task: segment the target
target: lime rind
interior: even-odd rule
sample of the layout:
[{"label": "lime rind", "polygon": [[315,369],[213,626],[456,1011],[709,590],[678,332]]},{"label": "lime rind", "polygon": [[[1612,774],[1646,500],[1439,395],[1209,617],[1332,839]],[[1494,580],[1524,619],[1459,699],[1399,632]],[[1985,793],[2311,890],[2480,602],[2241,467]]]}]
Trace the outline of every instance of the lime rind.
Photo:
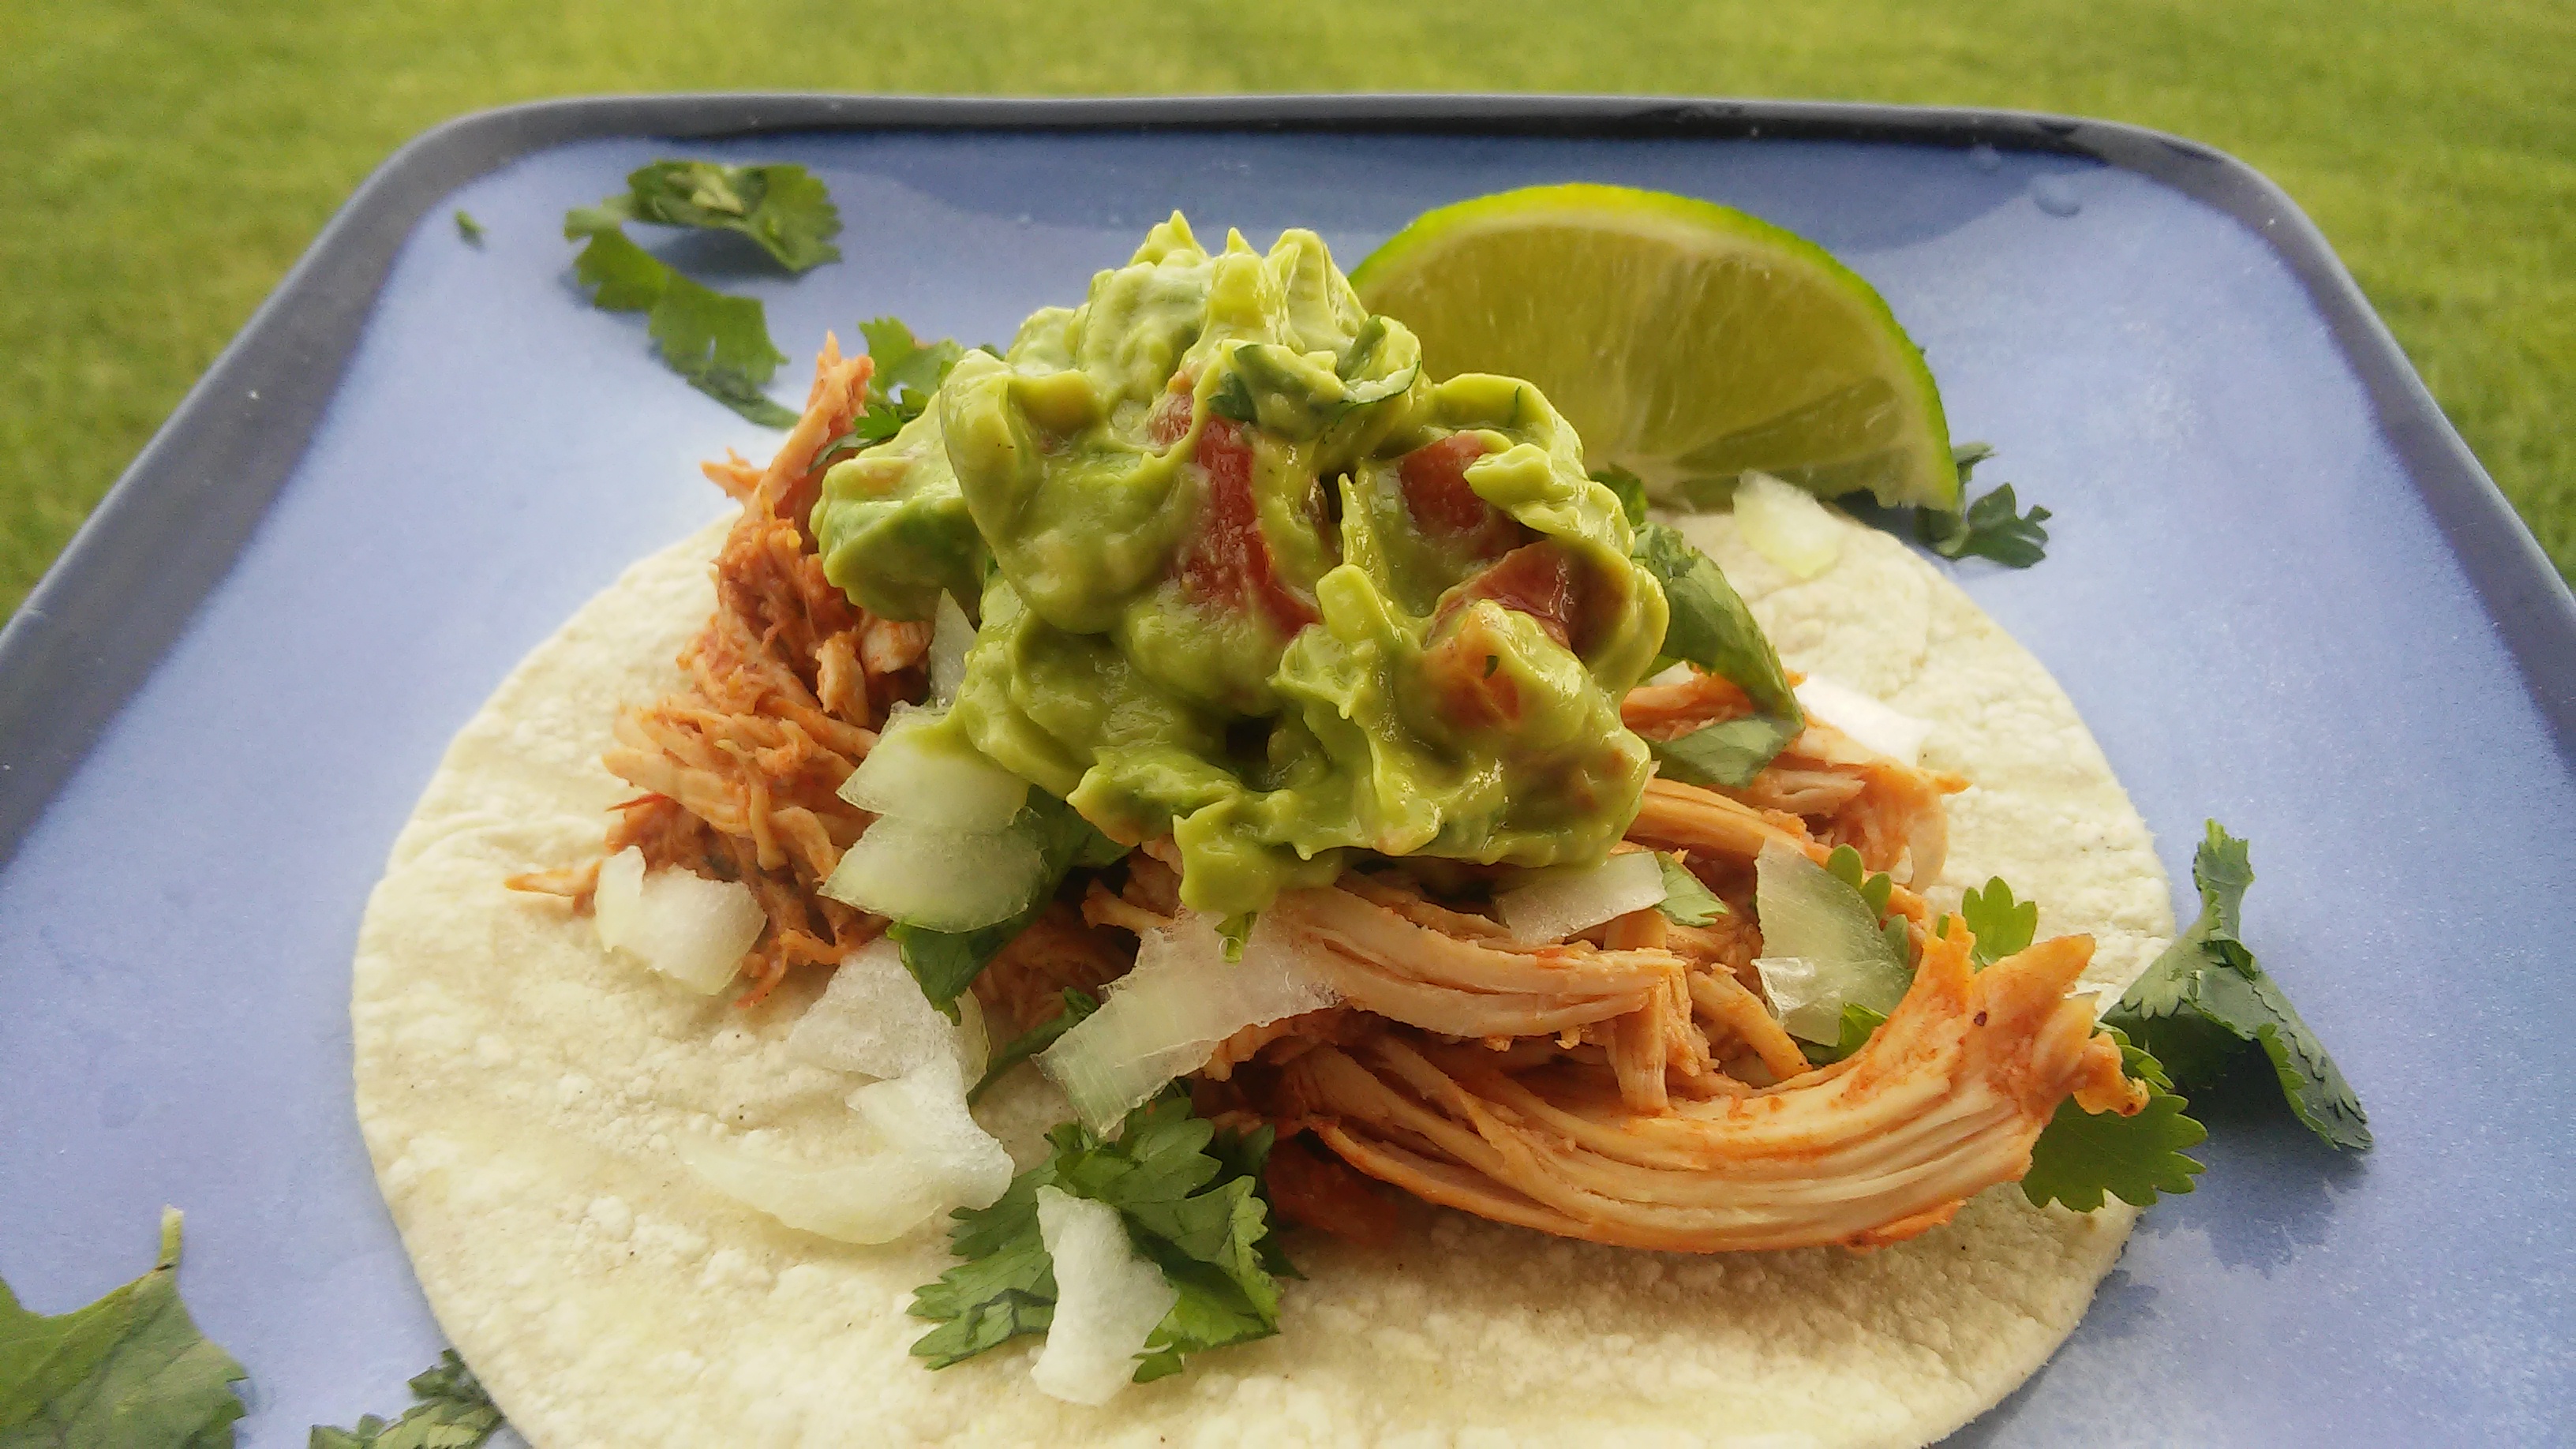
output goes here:
[{"label": "lime rind", "polygon": [[[1828,498],[1867,488],[1880,502],[1957,510],[1961,491],[1938,391],[1920,352],[1877,290],[1813,242],[1734,208],[1696,198],[1594,183],[1562,183],[1473,198],[1424,213],[1355,268],[1351,279],[1368,304],[1414,326],[1436,371],[1505,371],[1533,380],[1578,427],[1594,465],[1616,462],[1640,474],[1664,497],[1704,504],[1722,503],[1743,472],[1766,471]],[[1699,320],[1715,341],[1682,347],[1656,330],[1678,318]],[[1545,282],[1511,273],[1536,265]],[[1462,357],[1434,355],[1446,343]]]}]

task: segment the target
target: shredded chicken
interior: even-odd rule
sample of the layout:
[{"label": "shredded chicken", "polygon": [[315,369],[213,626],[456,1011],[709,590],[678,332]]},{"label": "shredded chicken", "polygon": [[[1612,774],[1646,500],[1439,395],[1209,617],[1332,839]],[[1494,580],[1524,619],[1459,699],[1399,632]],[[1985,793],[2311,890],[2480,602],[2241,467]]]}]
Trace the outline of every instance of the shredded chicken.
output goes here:
[{"label": "shredded chicken", "polygon": [[[645,793],[622,806],[603,843],[603,855],[638,845],[650,867],[676,867],[750,886],[770,920],[743,963],[746,1003],[762,999],[797,965],[835,963],[882,931],[885,922],[820,895],[816,889],[872,818],[838,799],[837,788],[869,750],[889,703],[916,693],[927,627],[873,619],[828,581],[802,524],[820,489],[817,453],[863,409],[871,364],[865,356],[844,359],[827,340],[804,414],[765,470],[732,457],[705,470],[743,506],[714,563],[717,605],[706,626],[679,656],[688,680],[679,693],[620,716],[605,766]],[[563,895],[586,909],[596,880],[596,861],[572,869],[514,877],[513,888]]]},{"label": "shredded chicken", "polygon": [[[1814,720],[1745,786],[1724,788],[1723,794],[1775,817],[1799,817],[1812,835],[1830,845],[1852,844],[1870,870],[1891,872],[1903,883],[1926,883],[1937,878],[1946,852],[1946,822],[1941,797],[1965,788],[1967,781],[1954,773],[1927,770],[1873,753],[1830,725]],[[1695,672],[1685,681],[1635,688],[1622,701],[1622,721],[1645,738],[1665,741],[1708,725],[1751,715],[1755,707],[1740,687],[1719,676]]]},{"label": "shredded chicken", "polygon": [[2110,1038],[2096,1036],[2089,1001],[2065,993],[2091,956],[2089,937],[2058,937],[1980,972],[1971,972],[1963,934],[1928,944],[1911,991],[1866,1047],[1844,1061],[1765,1090],[1677,1104],[1664,1114],[1638,1114],[1600,1073],[1558,1063],[1514,1074],[1479,1052],[1392,1030],[1353,1051],[1321,1046],[1283,1068],[1292,1106],[1346,1162],[1428,1200],[1563,1235],[1644,1248],[1709,1251],[1891,1242],[1941,1221],[1968,1195],[2026,1172],[2031,1144],[2070,1091],[2137,1111]]}]

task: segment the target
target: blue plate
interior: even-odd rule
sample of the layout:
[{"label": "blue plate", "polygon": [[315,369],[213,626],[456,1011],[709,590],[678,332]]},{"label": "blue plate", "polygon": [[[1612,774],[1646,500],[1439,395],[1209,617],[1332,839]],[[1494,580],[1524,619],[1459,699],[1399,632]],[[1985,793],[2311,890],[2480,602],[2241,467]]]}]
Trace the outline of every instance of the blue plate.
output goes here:
[{"label": "blue plate", "polygon": [[2380,1146],[2338,1157],[2276,1113],[2217,1114],[2202,1188],[2151,1210],[2076,1336],[2032,1382],[1958,1437],[1974,1444],[2535,1442],[2567,1433],[2576,1384],[2567,1104],[2576,1097],[2576,787],[2576,609],[2313,231],[2260,176],[2195,146],[2119,127],[2003,114],[1808,106],[1450,98],[1059,103],[704,97],[544,104],[470,118],[417,141],[369,181],[139,460],[0,642],[0,969],[0,1273],[35,1307],[58,1312],[142,1271],[163,1202],[188,1210],[187,1298],[203,1327],[251,1369],[250,1445],[302,1445],[308,1424],[394,1409],[441,1344],[374,1186],[349,1103],[348,959],[368,887],[447,739],[516,659],[629,562],[721,511],[694,460],[775,440],[686,388],[650,355],[639,319],[593,311],[572,284],[560,218],[660,155],[802,161],[827,180],[847,222],[844,263],[787,283],[722,237],[671,244],[700,275],[765,298],[774,335],[799,358],[858,318],[894,313],[933,333],[1004,341],[1032,307],[1070,301],[1175,206],[1208,231],[1316,227],[1348,265],[1425,207],[1511,186],[1583,178],[1723,200],[1816,239],[1875,282],[1927,352],[1959,436],[1998,445],[1984,475],[2054,509],[2048,560],[2026,573],[1959,565],[1958,580],[2064,682],[2157,835],[2189,918],[2188,856],[2208,815],[2251,839],[2259,872],[2244,928],[2364,1095]]}]

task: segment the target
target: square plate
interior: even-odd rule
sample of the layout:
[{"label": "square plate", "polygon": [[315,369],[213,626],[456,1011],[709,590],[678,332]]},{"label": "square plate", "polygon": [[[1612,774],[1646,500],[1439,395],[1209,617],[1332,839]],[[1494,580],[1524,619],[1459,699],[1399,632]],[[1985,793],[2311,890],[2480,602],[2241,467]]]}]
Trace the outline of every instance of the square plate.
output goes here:
[{"label": "square plate", "polygon": [[[2054,510],[2049,559],[2025,573],[1966,564],[1954,575],[2065,684],[2155,832],[2189,919],[2188,858],[2206,815],[2251,838],[2261,875],[2245,926],[2372,1108],[2379,1148],[2341,1159],[2278,1114],[2215,1119],[2201,1189],[2151,1209],[2075,1337],[2033,1381],[1957,1437],[1959,1443],[2533,1442],[2567,1430],[2576,1259],[2557,1213],[2576,1191],[2562,1105],[2575,1090],[2576,790],[2576,608],[2313,230],[2259,175],[2197,146],[2117,126],[1997,113],[1579,99],[1368,98],[1036,103],[695,96],[544,104],[469,117],[414,142],[367,183],[161,431],[0,640],[0,956],[13,1004],[0,1027],[0,1273],[35,1307],[58,1312],[140,1272],[164,1201],[190,1212],[185,1294],[203,1327],[251,1369],[250,1445],[301,1445],[308,1424],[392,1409],[441,1344],[376,1191],[349,1104],[348,959],[367,889],[445,742],[516,659],[623,566],[722,510],[693,464],[730,446],[763,457],[775,439],[687,389],[649,354],[639,319],[593,311],[572,283],[560,217],[660,154],[801,161],[828,181],[847,223],[844,263],[787,283],[703,237],[672,245],[717,286],[758,294],[791,354],[880,313],[969,340],[1006,339],[1030,308],[1070,300],[1176,205],[1208,231],[1314,226],[1349,264],[1426,206],[1518,185],[1578,178],[1670,189],[1733,204],[1821,241],[1880,288],[1932,360],[1957,434],[2000,446],[1987,472]],[[488,229],[478,248],[449,219],[462,207]]]}]

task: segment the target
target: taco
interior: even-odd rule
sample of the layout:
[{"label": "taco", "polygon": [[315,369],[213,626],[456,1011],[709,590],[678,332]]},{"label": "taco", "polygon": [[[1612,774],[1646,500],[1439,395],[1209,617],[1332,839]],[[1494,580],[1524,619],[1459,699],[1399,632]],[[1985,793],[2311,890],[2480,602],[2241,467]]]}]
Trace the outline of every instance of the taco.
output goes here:
[{"label": "taco", "polygon": [[[740,512],[634,567],[523,662],[449,748],[370,899],[354,967],[357,1107],[385,1194],[439,1321],[533,1444],[1505,1441],[1923,1443],[1968,1420],[2029,1376],[2080,1318],[2135,1214],[2036,1206],[2012,1186],[2058,1111],[2137,1112],[2147,1095],[2093,1015],[2172,935],[2166,888],[2143,825],[2061,690],[1953,585],[1889,537],[1844,520],[1833,566],[1794,580],[1740,544],[1723,514],[1654,522],[1582,469],[1579,441],[1527,383],[1425,374],[1402,326],[1366,315],[1312,234],[1206,252],[1177,216],[1090,293],[906,395],[827,342],[805,413],[769,465],[710,464]],[[960,1243],[1011,1211],[1061,1259],[1087,1189],[1064,1160],[1150,1132],[1225,1166],[1210,1256],[1172,1258],[1189,1225],[1108,1235],[1151,1278],[1207,1270],[1245,1325],[1178,1331],[1188,1284],[1135,1320],[1136,1382],[1105,1409],[1065,1401],[1044,1309],[1088,1292],[1046,1258],[924,1368],[923,1285],[957,1280],[940,1210],[963,1206]],[[1958,906],[1995,876],[2040,907],[1981,945]],[[1055,1043],[965,1109],[994,1044],[1035,1032]]]}]

